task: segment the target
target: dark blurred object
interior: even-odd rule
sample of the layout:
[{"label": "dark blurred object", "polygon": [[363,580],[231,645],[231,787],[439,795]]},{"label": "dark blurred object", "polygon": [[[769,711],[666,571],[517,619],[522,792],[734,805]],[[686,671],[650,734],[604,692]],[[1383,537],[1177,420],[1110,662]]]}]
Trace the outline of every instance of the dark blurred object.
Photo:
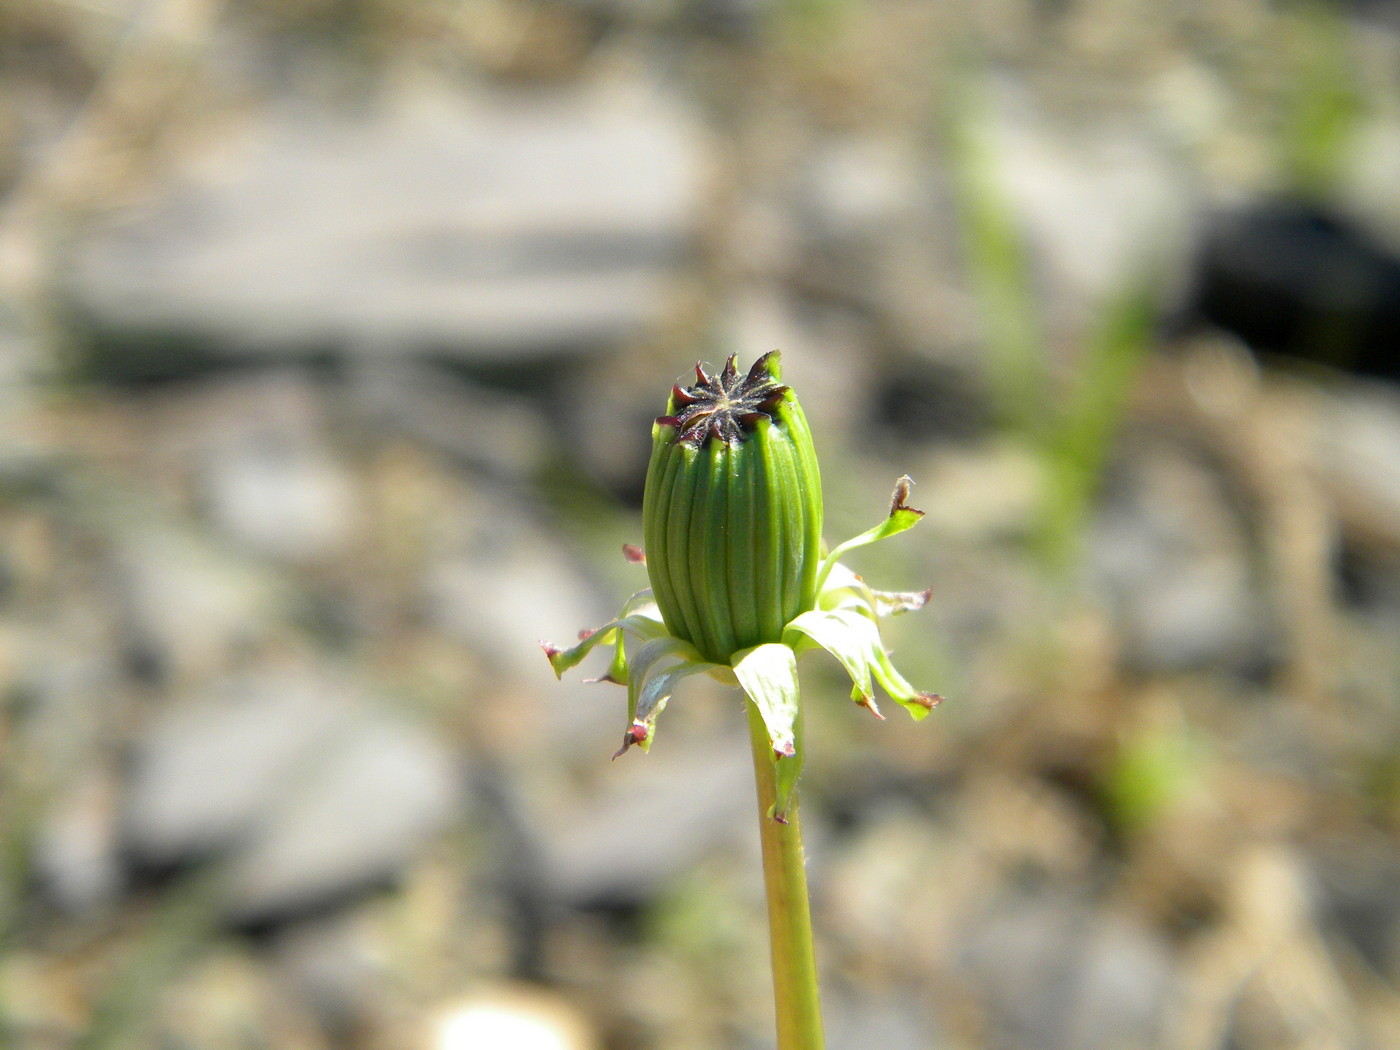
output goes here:
[{"label": "dark blurred object", "polygon": [[1400,3],[1395,0],[1350,0],[1345,6],[1362,20],[1382,26],[1400,27]]},{"label": "dark blurred object", "polygon": [[992,413],[984,395],[967,376],[945,366],[914,361],[905,361],[894,366],[878,381],[869,417],[875,432],[892,443],[919,444],[939,441],[970,443],[986,435],[991,425]]},{"label": "dark blurred object", "polygon": [[1211,226],[1200,259],[1196,310],[1200,318],[1236,334],[1255,350],[1285,354],[1360,374],[1400,379],[1400,257],[1357,227],[1328,211],[1295,201],[1272,201],[1220,216]]}]

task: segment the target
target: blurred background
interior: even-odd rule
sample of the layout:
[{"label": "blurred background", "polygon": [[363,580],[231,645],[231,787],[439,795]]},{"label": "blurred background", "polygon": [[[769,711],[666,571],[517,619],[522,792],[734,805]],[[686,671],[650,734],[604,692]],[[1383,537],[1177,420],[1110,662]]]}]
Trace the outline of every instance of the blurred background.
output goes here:
[{"label": "blurred background", "polygon": [[778,349],[817,433],[832,542],[876,523],[899,473],[913,475],[921,528],[850,559],[877,587],[935,589],[926,611],[890,622],[888,638],[909,678],[949,700],[918,726],[891,704],[883,724],[848,702],[835,664],[803,662],[809,739],[803,805],[831,1050],[1366,1050],[1400,1045],[1400,5],[1214,0],[0,0],[0,1044],[31,1049],[763,1050],[772,1027],[750,763],[737,696],[692,678],[668,707],[654,751],[608,762],[627,720],[621,689],[554,678],[537,645],[604,622],[645,577],[618,549],[637,541],[650,420],[693,362]]}]

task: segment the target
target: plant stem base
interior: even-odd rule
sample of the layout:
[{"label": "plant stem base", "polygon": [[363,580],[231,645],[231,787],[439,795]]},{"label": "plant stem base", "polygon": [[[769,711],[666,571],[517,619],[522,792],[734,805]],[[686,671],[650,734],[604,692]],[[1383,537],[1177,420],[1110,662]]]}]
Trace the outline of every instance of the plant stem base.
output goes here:
[{"label": "plant stem base", "polygon": [[792,799],[785,825],[768,816],[777,801],[773,756],[768,733],[755,704],[746,701],[754,763],[773,970],[778,1050],[823,1050],[824,1044],[803,848],[801,840],[797,798]]}]

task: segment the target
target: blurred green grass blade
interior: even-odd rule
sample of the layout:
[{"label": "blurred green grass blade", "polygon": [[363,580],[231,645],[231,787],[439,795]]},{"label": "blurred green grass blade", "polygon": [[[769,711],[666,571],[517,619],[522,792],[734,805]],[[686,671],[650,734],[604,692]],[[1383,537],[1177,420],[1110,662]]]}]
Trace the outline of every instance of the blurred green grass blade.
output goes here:
[{"label": "blurred green grass blade", "polygon": [[1299,4],[1288,18],[1294,62],[1285,79],[1278,146],[1280,167],[1296,193],[1311,199],[1327,199],[1338,182],[1358,126],[1365,113],[1365,98],[1357,78],[1358,62],[1350,42],[1350,27],[1337,6],[1316,1]]},{"label": "blurred green grass blade", "polygon": [[1123,831],[1134,832],[1149,827],[1185,798],[1200,789],[1207,775],[1210,757],[1206,742],[1183,723],[1141,727],[1125,739],[1107,771],[1103,785],[1104,800],[1109,818]]},{"label": "blurred green grass blade", "polygon": [[223,867],[210,867],[193,874],[164,892],[151,917],[147,928],[113,975],[95,1005],[86,1031],[75,1040],[71,1050],[118,1050],[149,1045],[149,1026],[157,1011],[162,993],[197,953],[209,942],[217,929],[224,879]]},{"label": "blurred green grass blade", "polygon": [[986,377],[1003,423],[1026,434],[1036,433],[1041,424],[1047,376],[1044,339],[1032,285],[1029,253],[1012,205],[998,175],[999,158],[987,135],[991,115],[973,71],[965,68],[950,76],[941,114],[971,293],[977,306],[986,345]]},{"label": "blurred green grass blade", "polygon": [[1052,568],[1066,569],[1076,558],[1082,534],[1135,379],[1152,342],[1158,308],[1157,283],[1152,276],[1136,276],[1108,301],[1098,323],[1086,342],[1083,358],[1068,398],[1055,421],[1048,452],[1046,490],[1040,534],[1041,549]]}]

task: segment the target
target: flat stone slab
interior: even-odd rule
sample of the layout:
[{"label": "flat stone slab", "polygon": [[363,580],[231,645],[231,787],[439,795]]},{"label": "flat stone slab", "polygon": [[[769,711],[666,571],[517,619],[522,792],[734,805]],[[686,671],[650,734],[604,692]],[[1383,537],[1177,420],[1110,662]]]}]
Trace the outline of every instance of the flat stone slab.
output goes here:
[{"label": "flat stone slab", "polygon": [[164,339],[175,357],[182,343],[234,355],[306,351],[423,352],[492,360],[578,352],[622,340],[656,318],[666,283],[689,243],[698,206],[702,142],[687,110],[652,91],[625,93],[531,91],[475,98],[447,95],[391,98],[352,112],[282,105],[255,116],[238,149],[222,143],[218,162],[170,173],[156,199],[120,214],[76,247],[66,294],[114,353],[159,354]]},{"label": "flat stone slab", "polygon": [[122,837],[128,855],[158,865],[216,861],[225,875],[223,914],[234,921],[254,921],[290,913],[396,877],[461,810],[460,762],[423,728],[334,681],[317,677],[267,675],[229,683],[217,694],[174,707],[155,721],[137,747],[126,793]]}]

